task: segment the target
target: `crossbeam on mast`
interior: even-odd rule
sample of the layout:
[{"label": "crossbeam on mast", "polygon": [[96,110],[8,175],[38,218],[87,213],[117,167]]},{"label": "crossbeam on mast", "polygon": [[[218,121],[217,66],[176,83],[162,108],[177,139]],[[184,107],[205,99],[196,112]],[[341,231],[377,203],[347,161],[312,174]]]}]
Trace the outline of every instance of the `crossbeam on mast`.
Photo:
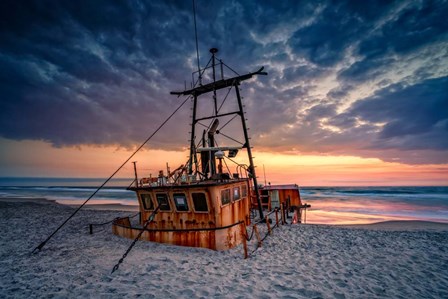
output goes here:
[{"label": "crossbeam on mast", "polygon": [[224,79],[204,85],[196,87],[192,89],[187,90],[178,92],[179,91],[173,91],[169,94],[178,95],[189,95],[198,96],[202,94],[214,91],[232,86],[238,85],[242,81],[247,80],[251,78],[255,75],[267,75],[267,72],[263,72],[264,68],[265,67],[261,67],[258,71],[235,77],[227,79]]}]

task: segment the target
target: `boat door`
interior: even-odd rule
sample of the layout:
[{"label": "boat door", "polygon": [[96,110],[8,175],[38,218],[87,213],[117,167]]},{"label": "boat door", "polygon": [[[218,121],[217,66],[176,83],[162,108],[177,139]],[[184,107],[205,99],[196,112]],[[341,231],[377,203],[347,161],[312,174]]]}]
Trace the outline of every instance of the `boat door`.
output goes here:
[{"label": "boat door", "polygon": [[277,190],[271,190],[270,193],[271,203],[271,207],[272,209],[281,207],[280,206],[279,195],[279,191]]}]

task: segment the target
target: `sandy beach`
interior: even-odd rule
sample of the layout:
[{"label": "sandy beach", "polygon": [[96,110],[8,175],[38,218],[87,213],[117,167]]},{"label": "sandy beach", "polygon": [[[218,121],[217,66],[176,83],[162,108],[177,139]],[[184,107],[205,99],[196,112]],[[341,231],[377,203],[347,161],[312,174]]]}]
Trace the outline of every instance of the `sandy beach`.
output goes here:
[{"label": "sandy beach", "polygon": [[[319,298],[448,298],[448,225],[426,222],[395,222],[356,226],[300,225],[284,225],[274,231],[248,259],[244,259],[242,246],[223,252],[145,242],[138,242],[117,272],[111,274],[111,270],[132,242],[113,235],[110,226],[95,227],[93,236],[89,234],[88,223],[105,223],[119,216],[132,215],[133,211],[120,211],[119,206],[109,210],[88,209],[82,210],[36,254],[31,254],[32,250],[73,212],[73,208],[42,199],[32,199],[2,198],[0,202],[0,220],[2,233],[0,239],[0,298],[133,298]],[[257,246],[254,239],[249,245],[252,252]]]}]

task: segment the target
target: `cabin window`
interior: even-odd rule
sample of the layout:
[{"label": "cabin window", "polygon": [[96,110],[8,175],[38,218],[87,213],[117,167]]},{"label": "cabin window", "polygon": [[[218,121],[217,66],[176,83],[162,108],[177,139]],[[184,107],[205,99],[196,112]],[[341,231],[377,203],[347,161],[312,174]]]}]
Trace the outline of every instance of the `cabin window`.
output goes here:
[{"label": "cabin window", "polygon": [[231,199],[230,194],[230,189],[223,189],[225,190],[221,190],[221,199],[222,205],[226,205],[226,204],[230,203]]},{"label": "cabin window", "polygon": [[170,205],[167,194],[156,194],[156,198],[158,203],[160,206],[160,210],[163,211],[169,211],[171,210]]},{"label": "cabin window", "polygon": [[248,186],[244,185],[241,187],[242,191],[241,189],[242,193],[242,197],[247,197],[247,187]]},{"label": "cabin window", "polygon": [[197,212],[208,212],[208,208],[207,201],[205,193],[192,193],[192,197],[194,206],[194,210]]},{"label": "cabin window", "polygon": [[240,199],[241,199],[240,187],[234,187],[233,190],[233,200],[236,201]]},{"label": "cabin window", "polygon": [[143,206],[145,210],[154,210],[154,205],[150,194],[140,194],[140,196]]},{"label": "cabin window", "polygon": [[188,211],[188,205],[186,195],[183,193],[174,193],[173,196],[174,201],[176,208],[177,211]]}]

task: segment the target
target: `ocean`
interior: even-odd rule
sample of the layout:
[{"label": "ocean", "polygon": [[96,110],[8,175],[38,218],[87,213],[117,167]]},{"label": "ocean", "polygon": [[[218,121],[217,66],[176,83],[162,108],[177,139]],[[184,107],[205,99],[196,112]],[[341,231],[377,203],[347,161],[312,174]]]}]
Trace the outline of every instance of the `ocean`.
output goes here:
[{"label": "ocean", "polygon": [[311,204],[312,207],[309,213],[310,222],[314,223],[331,224],[358,224],[379,222],[383,221],[406,220],[420,220],[427,221],[444,222],[448,223],[448,186],[420,186],[416,187],[408,186],[405,187],[401,186],[373,187],[305,187],[301,188],[301,193],[302,201]]},{"label": "ocean", "polygon": [[[418,187],[389,187],[300,187],[302,202],[310,204],[311,208],[306,211],[306,222],[317,224],[356,224],[395,220],[418,220],[442,222],[448,223],[448,186]],[[106,179],[76,178],[0,178],[0,197],[19,197],[45,198],[56,201],[61,204],[77,205],[83,203]],[[138,205],[135,193],[125,189],[132,183],[132,179],[113,179],[90,200],[88,204],[113,204]]]},{"label": "ocean", "polygon": [[[0,178],[0,197],[19,197],[44,198],[54,200],[59,203],[73,205],[81,204],[86,200],[104,183],[105,179],[97,178]],[[138,205],[136,196],[134,192],[125,189],[132,183],[133,179],[112,179],[108,184],[99,191],[89,202],[89,204],[111,204]]]}]

